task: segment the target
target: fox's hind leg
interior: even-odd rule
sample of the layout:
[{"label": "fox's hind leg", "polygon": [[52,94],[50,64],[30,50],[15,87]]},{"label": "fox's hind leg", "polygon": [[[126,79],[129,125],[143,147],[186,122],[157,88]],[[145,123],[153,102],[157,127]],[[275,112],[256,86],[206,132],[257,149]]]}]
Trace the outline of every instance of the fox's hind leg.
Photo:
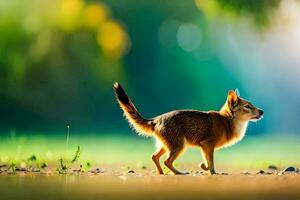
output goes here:
[{"label": "fox's hind leg", "polygon": [[177,141],[176,144],[170,145],[169,146],[169,157],[167,159],[164,163],[174,174],[179,175],[184,175],[189,173],[185,172],[182,172],[177,170],[173,165],[174,160],[179,156],[184,149],[184,140],[180,141]]},{"label": "fox's hind leg", "polygon": [[169,154],[167,159],[164,162],[165,166],[171,170],[174,174],[186,174],[188,173],[181,172],[174,168],[173,163],[174,161],[180,154],[184,150],[185,146],[185,140],[184,136],[178,133],[178,130],[170,130],[167,128],[165,128],[161,130],[156,132],[156,136],[157,136],[159,140],[158,141],[162,143],[165,149],[168,153]]},{"label": "fox's hind leg", "polygon": [[161,168],[159,160],[160,158],[166,151],[162,146],[160,149],[159,147],[159,150],[152,155],[152,159],[155,164],[157,171],[158,174],[164,174],[162,168]]},{"label": "fox's hind leg", "polygon": [[164,162],[165,164],[174,174],[179,175],[184,175],[189,173],[186,172],[182,172],[177,170],[173,165],[174,160],[179,156],[182,150],[183,149],[177,149],[175,150],[171,150],[169,154],[169,156],[165,162]]}]

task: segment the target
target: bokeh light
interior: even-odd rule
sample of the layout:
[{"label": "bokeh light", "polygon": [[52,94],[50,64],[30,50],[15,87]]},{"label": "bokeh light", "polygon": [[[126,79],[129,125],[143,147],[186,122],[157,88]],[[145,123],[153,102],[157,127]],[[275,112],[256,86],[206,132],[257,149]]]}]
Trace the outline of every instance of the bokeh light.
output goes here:
[{"label": "bokeh light", "polygon": [[58,20],[60,28],[61,28],[66,31],[72,31],[75,29],[80,25],[79,20],[80,22],[80,17],[84,3],[83,0],[61,0],[61,3],[59,4],[58,13],[59,20]]},{"label": "bokeh light", "polygon": [[92,30],[97,30],[101,25],[108,17],[109,13],[107,6],[102,3],[91,3],[84,7],[83,20],[84,25]]},{"label": "bokeh light", "polygon": [[177,33],[177,37],[178,43],[181,48],[186,51],[192,51],[196,50],[200,46],[202,39],[202,34],[200,28],[195,25],[191,23],[186,23],[188,24],[184,24],[180,25],[180,26]]},{"label": "bokeh light", "polygon": [[167,20],[163,22],[162,22],[159,28],[159,32],[158,33],[159,39],[163,46],[168,47],[175,47],[177,44],[177,31],[180,25],[180,22],[175,20]]},{"label": "bokeh light", "polygon": [[112,21],[107,21],[109,22],[106,22],[101,26],[97,35],[97,40],[99,44],[107,55],[111,57],[119,58],[119,57],[124,55],[128,49],[128,37],[124,30],[124,29],[121,25],[117,23]]}]

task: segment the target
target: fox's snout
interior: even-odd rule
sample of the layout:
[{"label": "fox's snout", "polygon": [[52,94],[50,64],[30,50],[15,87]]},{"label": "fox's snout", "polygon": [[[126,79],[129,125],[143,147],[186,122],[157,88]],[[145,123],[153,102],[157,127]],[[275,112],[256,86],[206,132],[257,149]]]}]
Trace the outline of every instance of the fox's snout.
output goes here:
[{"label": "fox's snout", "polygon": [[257,120],[258,120],[262,119],[264,112],[262,109],[257,109],[258,114],[252,119]]},{"label": "fox's snout", "polygon": [[259,111],[258,111],[260,116],[263,116],[264,112],[263,110],[259,109]]}]

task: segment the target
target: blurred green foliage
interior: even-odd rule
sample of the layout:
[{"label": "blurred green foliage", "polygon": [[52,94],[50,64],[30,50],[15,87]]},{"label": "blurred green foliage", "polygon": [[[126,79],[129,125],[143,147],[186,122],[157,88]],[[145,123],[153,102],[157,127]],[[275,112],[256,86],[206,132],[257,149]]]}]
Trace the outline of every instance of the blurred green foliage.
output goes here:
[{"label": "blurred green foliage", "polygon": [[235,13],[240,16],[245,16],[249,15],[249,16],[253,17],[255,23],[260,26],[265,26],[269,24],[271,20],[272,15],[275,10],[279,6],[280,0],[228,0],[217,0],[218,3],[223,9],[228,10]]},{"label": "blurred green foliage", "polygon": [[[67,116],[83,111],[82,105],[88,104],[93,95],[104,88],[110,87],[112,80],[123,80],[122,58],[130,48],[130,40],[124,26],[114,18],[111,11],[107,5],[101,2],[86,3],[80,0],[45,1],[41,0],[27,0],[25,1],[1,1],[0,38],[0,64],[1,106],[5,114],[2,112],[11,124],[18,124],[22,120],[26,121],[26,115],[30,118],[45,118],[50,121],[56,118],[62,120],[68,121]],[[95,96],[100,100],[104,93]],[[73,117],[69,117],[70,121],[77,117]],[[15,111],[11,110],[16,106]]]},{"label": "blurred green foliage", "polygon": [[[0,129],[7,131],[11,129],[52,131],[63,130],[66,124],[70,124],[75,132],[111,131],[128,130],[128,126],[121,116],[121,112],[116,103],[111,89],[113,81],[118,81],[123,84],[144,117],[151,117],[175,109],[191,108],[204,110],[217,109],[225,102],[227,91],[238,87],[243,97],[250,97],[268,111],[278,107],[279,100],[259,98],[262,93],[254,83],[259,73],[261,78],[256,83],[261,83],[270,73],[260,70],[254,70],[255,66],[261,67],[260,58],[251,63],[245,67],[243,58],[251,57],[256,51],[247,52],[235,43],[239,42],[233,34],[237,33],[244,36],[244,28],[235,30],[233,25],[240,23],[246,27],[247,34],[242,40],[252,39],[253,30],[242,19],[246,18],[254,21],[254,26],[267,27],[271,24],[274,14],[283,1],[277,0],[204,0],[186,1],[178,0],[163,2],[156,0],[151,1],[109,0],[95,1],[73,0],[23,0],[0,0]],[[269,121],[256,125],[258,132],[270,131],[273,126],[269,126],[274,119],[270,117]],[[271,95],[275,96],[274,87],[264,89]],[[295,128],[300,128],[294,120],[289,123]],[[277,86],[284,85],[278,79]],[[233,15],[236,20],[230,21]],[[298,96],[294,95],[295,103]],[[260,46],[258,41],[255,45]]]}]

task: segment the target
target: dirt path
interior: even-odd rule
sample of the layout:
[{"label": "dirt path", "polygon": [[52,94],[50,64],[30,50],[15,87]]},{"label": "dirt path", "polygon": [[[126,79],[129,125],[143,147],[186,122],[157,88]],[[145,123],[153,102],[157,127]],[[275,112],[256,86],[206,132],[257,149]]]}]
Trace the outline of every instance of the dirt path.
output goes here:
[{"label": "dirt path", "polygon": [[211,176],[199,173],[195,173],[185,176],[176,176],[172,175],[156,176],[152,172],[136,173],[117,173],[113,171],[109,171],[102,173],[77,175],[79,174],[67,175],[32,173],[20,173],[16,175],[0,174],[0,200],[13,199],[97,199],[101,200],[108,199],[207,199],[296,199],[300,199],[300,174],[295,173],[282,175],[252,174],[248,175],[240,174]]}]

